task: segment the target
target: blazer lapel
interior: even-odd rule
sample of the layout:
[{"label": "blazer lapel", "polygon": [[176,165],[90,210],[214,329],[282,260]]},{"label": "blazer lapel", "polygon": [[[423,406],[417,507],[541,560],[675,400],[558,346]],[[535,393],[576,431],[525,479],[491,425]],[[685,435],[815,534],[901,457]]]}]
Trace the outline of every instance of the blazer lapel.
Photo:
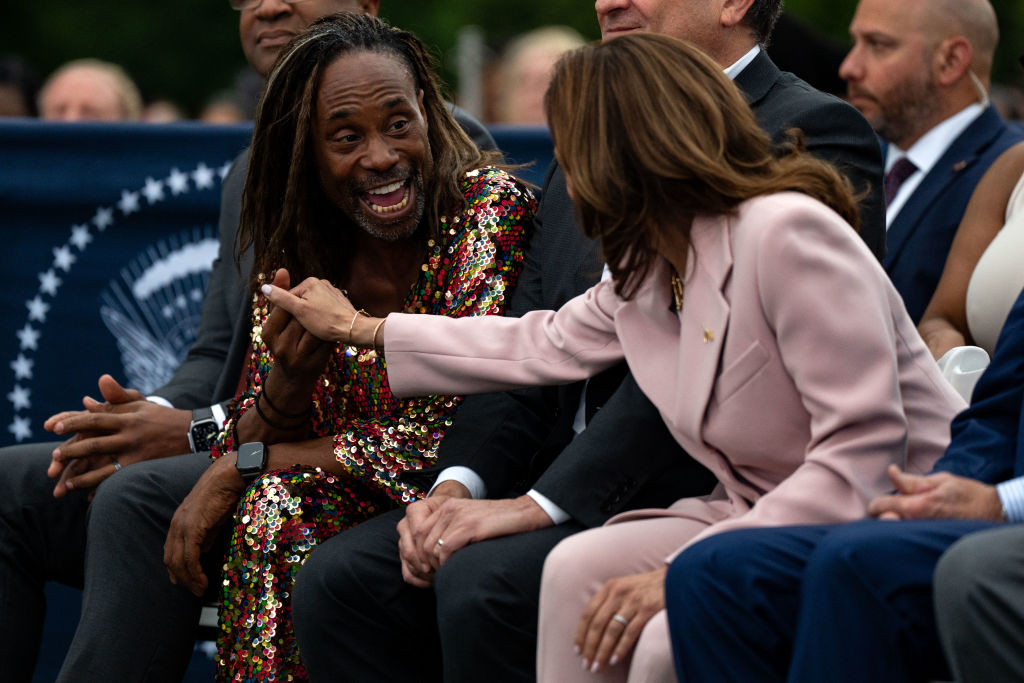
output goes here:
[{"label": "blazer lapel", "polygon": [[[679,416],[679,432],[687,434],[701,435],[704,417],[716,379],[730,314],[730,306],[723,292],[733,263],[730,239],[730,219],[726,216],[695,219],[691,237],[693,247],[690,270],[685,281],[685,298],[681,318],[678,361],[675,382],[677,388],[674,414]],[[698,445],[704,446],[702,439]]]},{"label": "blazer lapel", "polygon": [[1000,120],[993,107],[989,107],[955,140],[919,185],[892,222],[887,233],[887,254],[883,264],[888,272],[899,257],[910,236],[927,222],[921,219],[956,180],[963,171],[975,163],[979,155],[1001,131]]}]

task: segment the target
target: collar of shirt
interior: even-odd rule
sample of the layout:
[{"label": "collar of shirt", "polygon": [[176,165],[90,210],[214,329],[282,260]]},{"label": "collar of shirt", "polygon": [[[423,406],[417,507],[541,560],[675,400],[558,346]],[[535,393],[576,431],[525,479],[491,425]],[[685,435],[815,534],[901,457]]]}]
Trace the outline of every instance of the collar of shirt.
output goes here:
[{"label": "collar of shirt", "polygon": [[756,56],[760,53],[761,49],[759,45],[756,45],[738,60],[728,67],[723,70],[730,79],[734,80],[739,73],[751,63]]},{"label": "collar of shirt", "polygon": [[919,185],[950,146],[976,118],[982,114],[985,109],[983,105],[976,103],[969,106],[935,126],[924,135],[905,152],[894,145],[890,144],[886,156],[884,172],[888,173],[897,160],[905,156],[916,166],[917,170],[904,181],[896,195],[886,210],[886,222],[888,227]]}]

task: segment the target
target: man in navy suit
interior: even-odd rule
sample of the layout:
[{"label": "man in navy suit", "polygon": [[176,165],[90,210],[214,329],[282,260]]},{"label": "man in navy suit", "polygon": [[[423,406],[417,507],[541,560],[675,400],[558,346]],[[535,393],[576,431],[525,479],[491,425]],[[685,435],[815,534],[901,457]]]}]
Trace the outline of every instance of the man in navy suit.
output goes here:
[{"label": "man in navy suit", "polygon": [[888,146],[885,162],[887,207],[887,254],[883,263],[915,322],[920,319],[937,285],[956,230],[976,183],[1001,152],[1022,138],[1020,130],[1009,127],[989,103],[986,90],[998,37],[996,14],[988,0],[861,0],[850,28],[855,45],[840,67],[840,75],[847,81],[849,101],[861,111]]},{"label": "man in navy suit", "polygon": [[[929,476],[890,471],[897,493],[873,500],[869,511],[882,519],[842,525],[743,530],[710,538],[683,552],[670,568],[666,585],[669,622],[680,680],[897,681],[948,679],[932,606],[934,578],[941,634],[957,681],[1024,680],[1024,584],[1020,542],[1024,529],[1024,515],[1024,296],[1020,295],[1005,325],[990,366],[976,387],[971,406],[953,421],[952,442]],[[940,563],[944,551],[960,541]]]}]

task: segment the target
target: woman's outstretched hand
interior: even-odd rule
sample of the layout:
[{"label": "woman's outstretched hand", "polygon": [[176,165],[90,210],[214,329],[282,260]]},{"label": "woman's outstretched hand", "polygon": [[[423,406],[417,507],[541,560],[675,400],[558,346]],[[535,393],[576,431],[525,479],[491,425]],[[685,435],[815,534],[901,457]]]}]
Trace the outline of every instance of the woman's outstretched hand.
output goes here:
[{"label": "woman's outstretched hand", "polygon": [[344,294],[325,279],[308,278],[289,291],[272,285],[264,285],[261,290],[271,304],[287,311],[310,333],[324,341],[339,342],[365,347],[373,346],[372,336],[378,320],[359,314]]}]

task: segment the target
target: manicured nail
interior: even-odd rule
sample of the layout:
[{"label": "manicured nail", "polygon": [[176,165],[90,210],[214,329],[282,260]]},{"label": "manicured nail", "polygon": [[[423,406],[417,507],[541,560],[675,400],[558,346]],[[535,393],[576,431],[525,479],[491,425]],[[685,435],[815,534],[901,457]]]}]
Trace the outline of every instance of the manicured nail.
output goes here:
[{"label": "manicured nail", "polygon": [[599,665],[597,661],[595,661],[591,667],[590,670],[591,673],[597,673],[599,669]]},{"label": "manicured nail", "polygon": [[273,289],[271,285],[265,284],[261,286],[261,292],[266,295],[269,295]]},{"label": "manicured nail", "polygon": [[589,669],[589,662],[585,657],[582,661],[582,669],[585,671]]},{"label": "manicured nail", "polygon": [[74,486],[73,482],[69,480],[70,481],[67,481],[65,485],[67,490],[73,490]]},{"label": "manicured nail", "polygon": [[618,659],[617,655],[613,654],[609,660],[609,664],[612,666],[616,665],[618,663]]},{"label": "manicured nail", "polygon": [[574,645],[574,654],[578,656],[581,652],[581,649],[579,645]]}]

